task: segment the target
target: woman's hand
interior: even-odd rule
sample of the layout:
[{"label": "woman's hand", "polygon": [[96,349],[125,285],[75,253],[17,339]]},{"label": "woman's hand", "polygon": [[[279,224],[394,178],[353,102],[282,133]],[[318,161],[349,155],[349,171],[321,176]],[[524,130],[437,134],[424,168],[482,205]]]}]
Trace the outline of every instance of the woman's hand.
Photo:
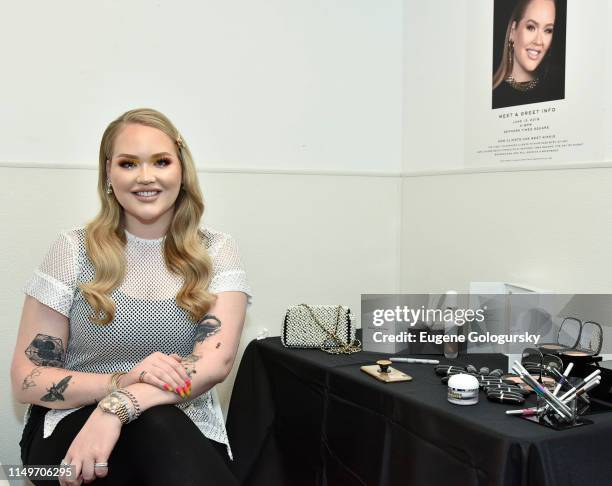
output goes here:
[{"label": "woman's hand", "polygon": [[105,477],[112,464],[107,467],[94,467],[94,463],[107,463],[111,453],[120,435],[121,429],[121,422],[117,416],[107,413],[96,407],[71,444],[62,462],[74,466],[73,472],[74,476],[70,479],[60,477],[60,485],[65,486],[78,486],[84,483],[90,483],[97,478]]},{"label": "woman's hand", "polygon": [[161,352],[155,352],[150,355],[140,362],[128,373],[120,379],[121,386],[126,386],[131,384],[140,382],[150,384],[164,390],[176,393],[184,398],[190,395],[191,391],[191,381],[185,369],[181,363],[181,358],[177,354],[167,355]]}]

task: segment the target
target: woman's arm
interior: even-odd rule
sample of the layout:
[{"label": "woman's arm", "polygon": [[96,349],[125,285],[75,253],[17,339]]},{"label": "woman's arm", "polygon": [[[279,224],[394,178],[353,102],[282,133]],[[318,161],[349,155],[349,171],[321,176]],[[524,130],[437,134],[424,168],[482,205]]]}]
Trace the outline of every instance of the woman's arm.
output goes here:
[{"label": "woman's arm", "polygon": [[66,409],[94,403],[107,395],[111,374],[82,373],[63,369],[69,330],[68,318],[26,294],[11,370],[11,379],[14,396],[21,403],[31,403],[54,409]]},{"label": "woman's arm", "polygon": [[126,387],[137,399],[142,411],[157,405],[178,403],[206,392],[225,379],[231,370],[236,356],[244,323],[247,299],[246,294],[239,292],[221,292],[218,296],[214,305],[198,325],[194,346],[191,354],[181,359],[182,363],[191,379],[192,387],[191,396],[183,398],[176,394],[166,392],[149,384],[137,383]]}]

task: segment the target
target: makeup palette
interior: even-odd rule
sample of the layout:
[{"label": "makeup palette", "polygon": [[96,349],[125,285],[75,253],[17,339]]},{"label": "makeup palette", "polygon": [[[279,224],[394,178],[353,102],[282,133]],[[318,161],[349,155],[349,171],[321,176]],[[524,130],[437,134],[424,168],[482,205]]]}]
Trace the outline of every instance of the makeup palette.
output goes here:
[{"label": "makeup palette", "polygon": [[576,347],[579,343],[582,325],[582,321],[574,317],[565,317],[562,322],[554,342],[540,344],[538,347],[543,354],[558,354],[564,351],[570,350]]},{"label": "makeup palette", "polygon": [[571,362],[578,364],[586,364],[601,361],[599,355],[603,341],[603,331],[601,325],[593,321],[583,321],[573,316],[564,318],[557,334],[556,342],[550,343],[543,343],[537,348],[544,354],[552,354],[560,356],[566,366]]},{"label": "makeup palette", "polygon": [[[521,377],[515,374],[507,374],[502,376],[502,381],[507,384],[513,384],[518,385],[531,392],[533,391],[530,386],[524,383]],[[555,379],[549,376],[542,376],[542,383],[546,388],[550,389],[554,389],[556,383]]]},{"label": "makeup palette", "polygon": [[602,357],[598,356],[601,350],[603,342],[603,331],[601,325],[592,321],[587,321],[582,324],[578,343],[573,349],[561,351],[560,353],[561,359],[565,362],[574,362],[577,364],[586,364],[601,361]]}]

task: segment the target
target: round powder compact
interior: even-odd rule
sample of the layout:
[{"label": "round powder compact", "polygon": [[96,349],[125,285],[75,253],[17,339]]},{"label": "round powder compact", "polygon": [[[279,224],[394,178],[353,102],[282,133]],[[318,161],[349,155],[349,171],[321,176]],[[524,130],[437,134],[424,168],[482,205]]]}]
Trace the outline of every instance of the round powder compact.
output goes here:
[{"label": "round powder compact", "polygon": [[479,393],[479,382],[475,377],[467,374],[458,374],[450,377],[448,381],[448,402],[459,405],[473,405],[478,403]]},{"label": "round powder compact", "polygon": [[560,345],[560,344],[553,343],[549,343],[547,344],[543,344],[538,347],[538,349],[548,351],[558,351],[564,349],[568,349],[567,346]]},{"label": "round powder compact", "polygon": [[569,350],[571,351],[566,351],[562,353],[566,356],[573,357],[580,357],[578,358],[585,357],[589,357],[595,354],[592,351],[588,350],[584,351],[580,350]]}]

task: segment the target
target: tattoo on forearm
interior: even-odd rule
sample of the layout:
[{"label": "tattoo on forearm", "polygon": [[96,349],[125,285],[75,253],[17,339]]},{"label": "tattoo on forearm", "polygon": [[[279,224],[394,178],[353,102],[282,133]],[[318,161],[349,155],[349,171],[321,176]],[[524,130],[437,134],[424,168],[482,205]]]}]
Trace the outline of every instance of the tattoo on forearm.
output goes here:
[{"label": "tattoo on forearm", "polygon": [[48,393],[42,397],[40,401],[49,402],[60,400],[65,401],[64,397],[62,393],[65,391],[72,376],[67,376],[60,381],[56,386],[55,382],[48,390],[47,389]]},{"label": "tattoo on forearm", "polygon": [[195,342],[202,342],[210,336],[216,333],[220,330],[221,326],[221,321],[215,316],[210,314],[206,314],[202,320],[198,325],[196,331]]},{"label": "tattoo on forearm", "polygon": [[36,384],[34,380],[34,378],[40,376],[41,372],[39,368],[34,368],[24,379],[22,385],[22,390],[26,390],[35,386],[36,386]]},{"label": "tattoo on forearm", "polygon": [[196,354],[192,353],[182,358],[181,361],[184,363],[194,363],[198,361],[198,360],[202,357]]},{"label": "tattoo on forearm", "polygon": [[187,356],[186,356],[181,359],[181,363],[183,366],[189,377],[196,373],[195,367],[195,363],[202,357],[193,353]]},{"label": "tattoo on forearm", "polygon": [[40,366],[63,367],[64,363],[64,349],[62,340],[59,338],[38,333],[25,351],[26,356],[36,365]]}]

